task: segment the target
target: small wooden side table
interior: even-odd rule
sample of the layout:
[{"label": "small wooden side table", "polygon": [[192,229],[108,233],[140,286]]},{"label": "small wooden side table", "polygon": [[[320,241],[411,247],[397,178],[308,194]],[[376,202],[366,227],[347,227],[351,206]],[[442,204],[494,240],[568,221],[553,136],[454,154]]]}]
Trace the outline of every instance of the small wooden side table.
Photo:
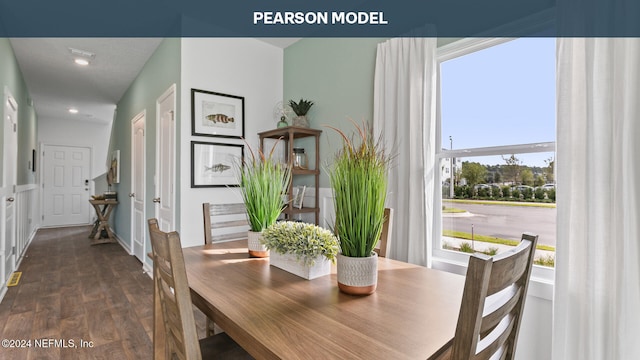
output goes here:
[{"label": "small wooden side table", "polygon": [[[113,210],[118,203],[118,201],[113,199],[109,199],[105,200],[89,200],[96,212],[98,218],[95,222],[89,238],[92,239],[91,245],[110,243],[115,243],[117,242],[111,228],[109,221],[110,216]],[[103,229],[106,233],[108,237],[101,237]]]}]

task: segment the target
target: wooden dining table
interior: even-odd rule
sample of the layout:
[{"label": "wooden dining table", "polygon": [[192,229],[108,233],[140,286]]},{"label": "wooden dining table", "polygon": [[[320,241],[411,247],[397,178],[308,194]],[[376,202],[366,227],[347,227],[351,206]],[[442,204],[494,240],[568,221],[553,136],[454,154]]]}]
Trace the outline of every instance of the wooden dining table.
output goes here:
[{"label": "wooden dining table", "polygon": [[[385,258],[378,258],[378,289],[370,296],[352,296],[341,293],[338,289],[334,264],[330,275],[311,280],[307,280],[270,265],[268,258],[248,258],[246,240],[183,248],[188,280],[193,303],[256,359],[437,359],[447,351],[454,336],[465,277]],[[154,337],[155,351],[158,356],[164,353],[162,329],[156,325]]]}]

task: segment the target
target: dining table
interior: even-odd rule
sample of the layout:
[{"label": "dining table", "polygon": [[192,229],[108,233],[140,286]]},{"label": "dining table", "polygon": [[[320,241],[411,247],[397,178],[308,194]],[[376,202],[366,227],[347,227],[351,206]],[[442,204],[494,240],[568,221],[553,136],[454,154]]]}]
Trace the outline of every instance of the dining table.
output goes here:
[{"label": "dining table", "polygon": [[[199,309],[256,359],[439,359],[444,357],[450,348],[455,332],[465,280],[463,276],[382,257],[378,258],[378,282],[376,292],[367,296],[355,296],[342,293],[338,289],[335,264],[330,274],[310,281],[270,265],[269,258],[252,258],[248,256],[246,239],[184,248],[183,252],[193,305]],[[164,355],[164,339],[162,327],[156,322],[154,333],[155,355]]]}]

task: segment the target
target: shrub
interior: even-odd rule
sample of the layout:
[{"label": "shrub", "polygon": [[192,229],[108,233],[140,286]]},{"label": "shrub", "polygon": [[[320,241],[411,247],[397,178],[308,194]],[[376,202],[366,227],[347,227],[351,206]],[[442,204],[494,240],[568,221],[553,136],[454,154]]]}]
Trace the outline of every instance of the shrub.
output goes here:
[{"label": "shrub", "polygon": [[460,249],[458,249],[462,252],[469,253],[474,253],[475,251],[469,242],[462,242],[460,245]]},{"label": "shrub", "polygon": [[337,255],[339,246],[337,237],[330,231],[312,224],[289,221],[276,222],[276,223],[264,230],[261,241],[267,249],[272,250],[280,254],[292,254],[296,256],[298,262],[306,266],[313,266],[317,257],[322,256],[333,262]]},{"label": "shrub", "polygon": [[534,259],[534,264],[549,267],[554,267],[555,265],[555,257],[552,255],[544,255]]},{"label": "shrub", "polygon": [[493,256],[497,254],[499,250],[497,247],[490,247],[485,251],[484,252],[485,254],[491,256]]}]

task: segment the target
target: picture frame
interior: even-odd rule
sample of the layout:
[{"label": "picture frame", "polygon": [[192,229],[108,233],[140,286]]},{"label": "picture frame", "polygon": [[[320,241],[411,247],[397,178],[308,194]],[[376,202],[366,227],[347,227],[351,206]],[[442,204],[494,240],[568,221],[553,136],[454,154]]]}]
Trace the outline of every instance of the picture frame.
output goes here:
[{"label": "picture frame", "polygon": [[112,181],[112,183],[117,184],[115,183],[120,183],[120,150],[113,150],[111,156],[110,165],[109,170]]},{"label": "picture frame", "polygon": [[244,114],[244,97],[196,89],[191,88],[191,107],[192,135],[197,136],[204,136],[239,139],[244,138],[245,119]]},{"label": "picture frame", "polygon": [[306,190],[306,186],[295,186],[293,190],[293,202],[292,206],[295,208],[302,209],[303,206],[304,196]]},{"label": "picture frame", "polygon": [[196,141],[191,141],[191,188],[222,187],[235,187],[239,186],[239,181],[235,173],[236,169],[234,168],[238,163],[243,165],[244,151],[244,146],[240,144],[217,143]]}]

